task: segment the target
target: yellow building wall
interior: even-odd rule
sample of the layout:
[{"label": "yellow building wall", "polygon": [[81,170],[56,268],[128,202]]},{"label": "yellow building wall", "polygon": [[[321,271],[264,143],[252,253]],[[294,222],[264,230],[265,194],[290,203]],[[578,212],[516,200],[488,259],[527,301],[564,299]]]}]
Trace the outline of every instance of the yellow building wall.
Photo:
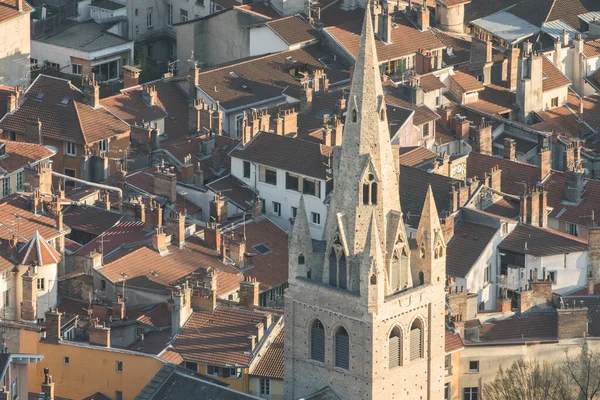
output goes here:
[{"label": "yellow building wall", "polygon": [[444,379],[444,383],[450,383],[452,392],[451,399],[454,400],[461,400],[459,389],[460,362],[460,351],[455,351],[457,352],[451,353],[451,368],[446,374]]},{"label": "yellow building wall", "polygon": [[[243,376],[241,379],[233,378],[213,377],[228,384],[230,389],[236,390],[245,393],[249,393],[249,381],[248,368],[244,368]],[[198,364],[199,371],[197,372],[208,375],[207,370],[207,365],[203,364]]]}]

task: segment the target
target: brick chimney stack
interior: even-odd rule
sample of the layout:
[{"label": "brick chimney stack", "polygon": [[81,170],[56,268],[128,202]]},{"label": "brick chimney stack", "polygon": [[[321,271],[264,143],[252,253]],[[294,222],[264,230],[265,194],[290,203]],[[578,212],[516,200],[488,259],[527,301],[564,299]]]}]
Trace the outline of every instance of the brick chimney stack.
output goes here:
[{"label": "brick chimney stack", "polygon": [[16,0],[16,9],[21,12],[24,9],[23,0]]},{"label": "brick chimney stack", "polygon": [[247,308],[251,308],[259,305],[259,284],[256,279],[248,276],[245,276],[243,281],[240,282],[239,295],[239,304]]},{"label": "brick chimney stack", "polygon": [[22,321],[35,322],[37,318],[37,266],[28,268],[28,269],[22,277],[22,292],[21,313],[20,317]]},{"label": "brick chimney stack", "polygon": [[107,327],[103,324],[99,323],[98,319],[94,319],[92,322],[92,326],[88,329],[89,335],[89,344],[104,347],[111,348],[110,335],[110,327]]},{"label": "brick chimney stack", "polygon": [[157,104],[157,94],[156,89],[154,86],[148,85],[144,85],[142,93],[142,97],[143,99],[148,105],[153,106]]},{"label": "brick chimney stack", "polygon": [[45,337],[46,341],[55,343],[62,339],[61,330],[61,318],[62,314],[56,309],[51,309],[45,313]]},{"label": "brick chimney stack", "polygon": [[504,140],[504,158],[513,161],[517,160],[516,159],[516,142],[514,139],[506,138]]},{"label": "brick chimney stack", "polygon": [[166,237],[167,237],[163,230],[162,225],[156,229],[156,233],[152,236],[152,248],[160,254],[163,255],[168,253],[167,245],[168,245]]},{"label": "brick chimney stack", "polygon": [[551,171],[551,151],[547,147],[543,147],[538,154],[539,175],[538,180],[542,182],[550,175]]},{"label": "brick chimney stack", "polygon": [[492,154],[493,141],[492,136],[492,124],[488,121],[486,121],[483,117],[480,124],[477,128],[476,126],[474,137],[475,141],[476,152],[477,151],[482,154],[491,156]]},{"label": "brick chimney stack", "polygon": [[25,119],[25,141],[29,143],[42,144],[42,121],[38,118],[33,119]]},{"label": "brick chimney stack", "polygon": [[172,337],[178,334],[192,314],[191,303],[191,290],[187,282],[181,287],[176,287],[173,293],[172,326]]},{"label": "brick chimney stack", "polygon": [[127,88],[139,85],[139,81],[141,70],[133,66],[127,65],[122,67],[124,78],[124,88]]},{"label": "brick chimney stack", "polygon": [[186,217],[184,213],[175,211],[172,211],[167,221],[167,225],[166,227],[172,238],[172,244],[176,245],[177,247],[182,248],[185,246],[185,221]]},{"label": "brick chimney stack", "polygon": [[125,311],[126,309],[123,297],[122,295],[117,295],[117,299],[115,303],[113,303],[113,313],[112,315],[113,319],[123,320],[125,317]]},{"label": "brick chimney stack", "polygon": [[423,0],[423,4],[422,5],[419,13],[418,14],[418,25],[421,31],[427,31],[429,27],[429,22],[430,18],[429,11],[427,4],[427,0]]},{"label": "brick chimney stack", "polygon": [[595,282],[600,282],[600,227],[596,226],[588,226],[588,255],[591,272]]},{"label": "brick chimney stack", "polygon": [[229,247],[229,255],[230,259],[234,262],[237,268],[244,268],[245,266],[246,239],[242,237],[233,237],[228,241]]},{"label": "brick chimney stack", "polygon": [[55,394],[54,383],[50,374],[50,372],[49,368],[44,368],[44,381],[41,386],[41,390],[44,395],[44,400],[54,400],[55,398]]},{"label": "brick chimney stack", "polygon": [[95,78],[93,73],[91,78],[87,77],[83,80],[83,91],[84,99],[91,107],[95,109],[100,106],[100,90],[99,85]]},{"label": "brick chimney stack", "polygon": [[228,219],[228,215],[228,210],[227,212],[228,203],[226,199],[218,193],[216,193],[213,199],[209,204],[210,214],[210,222],[216,223],[220,223]]}]

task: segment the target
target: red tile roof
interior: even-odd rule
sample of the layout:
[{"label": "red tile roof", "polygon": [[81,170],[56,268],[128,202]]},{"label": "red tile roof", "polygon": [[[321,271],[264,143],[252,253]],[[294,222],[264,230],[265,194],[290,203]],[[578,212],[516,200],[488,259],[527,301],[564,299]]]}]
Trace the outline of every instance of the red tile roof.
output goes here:
[{"label": "red tile roof", "polygon": [[35,264],[41,266],[52,264],[58,264],[62,258],[60,253],[47,243],[37,230],[33,236],[18,253],[18,259],[21,265],[28,265]]},{"label": "red tile roof", "polygon": [[145,224],[140,221],[123,221],[117,223],[113,226],[91,241],[76,250],[76,254],[80,256],[84,256],[89,254],[94,251],[101,252],[105,255],[107,255],[124,245],[128,245],[144,243],[151,243],[151,233],[144,229]]},{"label": "red tile roof", "polygon": [[520,201],[516,199],[512,199],[504,197],[492,205],[485,208],[485,212],[506,218],[513,219],[520,215]]},{"label": "red tile roof", "polygon": [[317,40],[317,32],[301,15],[294,15],[286,17],[280,18],[266,22],[267,27],[268,26],[287,44],[291,46],[312,41]]},{"label": "red tile roof", "polygon": [[48,159],[57,152],[38,144],[0,140],[0,145],[5,143],[5,156],[0,158],[0,168],[8,173],[10,173],[20,169],[28,165],[35,164],[43,160]]},{"label": "red tile roof", "polygon": [[[236,5],[235,8],[243,12],[247,12],[261,16],[268,19],[278,18],[281,16],[273,8],[269,6],[269,3],[259,2],[253,2],[255,3],[250,3],[242,5]],[[218,1],[224,1],[220,0]]]},{"label": "red tile roof", "polygon": [[499,248],[521,254],[530,254],[534,256],[544,256],[576,252],[583,252],[588,250],[588,243],[574,236],[549,228],[543,228],[520,224],[499,244]]},{"label": "red tile roof", "polygon": [[92,206],[70,206],[63,210],[64,219],[64,223],[72,229],[83,232],[90,233],[94,235],[99,235],[111,228],[120,221],[124,216],[120,213]]},{"label": "red tile roof", "polygon": [[273,340],[261,358],[253,369],[251,369],[250,374],[254,376],[266,377],[276,379],[284,379],[284,329],[282,329]]},{"label": "red tile roof", "polygon": [[34,9],[25,1],[23,1],[23,10],[19,11],[16,7],[16,0],[0,0],[0,22],[19,16],[29,14]]},{"label": "red tile roof", "polygon": [[[129,132],[129,127],[102,107],[94,109],[83,101],[83,93],[66,80],[43,75],[39,75],[26,92],[24,101],[13,113],[5,115],[0,122],[0,129],[17,132],[24,133],[26,126],[26,120],[33,118],[39,118],[42,123],[41,136],[64,141],[71,141],[82,144],[91,144],[103,139]],[[60,103],[68,100],[65,105]]]},{"label": "red tile roof", "polygon": [[230,156],[272,167],[324,180],[327,179],[327,172],[326,157],[331,151],[331,147],[316,143],[266,132],[260,132],[245,147],[237,146],[230,154]]},{"label": "red tile roof", "polygon": [[503,114],[512,111],[513,106],[516,102],[516,94],[501,86],[490,84],[478,93],[478,101],[465,106],[472,109],[487,114]]},{"label": "red tile roof", "polygon": [[[378,60],[381,63],[413,55],[420,49],[431,50],[445,48],[445,44],[436,37],[430,30],[422,31],[418,29],[411,23],[403,12],[399,11],[393,14],[392,18],[394,25],[391,32],[392,39],[391,44],[387,44],[377,39],[376,45]],[[360,17],[356,18],[353,13],[342,11],[338,7],[338,12],[341,18],[347,15],[352,19],[324,29],[331,35],[351,54],[356,58],[358,53],[359,39],[363,21],[364,11],[360,10]],[[336,11],[332,9],[338,6],[332,6],[331,13]]]},{"label": "red tile roof", "polygon": [[440,116],[424,104],[420,105],[415,105],[405,99],[395,85],[389,81],[384,84],[384,90],[386,103],[396,106],[412,110],[415,112],[413,118],[413,125],[418,127],[426,123],[438,120]]},{"label": "red tile roof", "polygon": [[145,306],[141,306],[126,308],[126,320],[130,321],[134,320],[149,326],[156,328],[163,328],[171,325],[171,313],[166,302]]},{"label": "red tile roof", "polygon": [[19,241],[22,242],[28,241],[34,235],[36,231],[47,240],[51,240],[59,236],[60,232],[56,228],[56,221],[45,213],[35,214],[31,211],[30,198],[28,197],[15,194],[0,199],[0,220],[3,224],[0,228],[0,241],[3,239],[8,240],[13,233],[20,233]]},{"label": "red tile roof", "polygon": [[564,87],[570,85],[571,81],[553,64],[544,56],[542,56],[543,66],[543,73],[545,76],[542,82],[542,88],[544,92],[552,90],[560,87]]},{"label": "red tile roof", "polygon": [[454,75],[451,75],[450,78],[452,80],[465,92],[476,91],[480,91],[485,89],[485,86],[480,82],[473,76],[464,72],[458,70],[454,71]]},{"label": "red tile roof", "polygon": [[[283,96],[283,91],[300,100],[301,82],[289,72],[299,65],[315,70],[323,69],[328,78],[331,86],[349,78],[349,71],[338,61],[333,61],[333,55],[323,47],[319,45],[311,45],[300,49],[271,54],[224,66],[220,66],[200,72],[199,79],[199,87],[215,101],[219,101],[220,106],[227,110]],[[320,59],[329,58],[328,65],[324,65]]]},{"label": "red tile roof", "polygon": [[557,312],[550,312],[548,313],[540,313],[513,317],[508,319],[498,320],[491,323],[484,323],[479,330],[479,338],[481,344],[492,341],[513,342],[523,342],[539,340],[557,340]]},{"label": "red tile roof", "polygon": [[411,148],[400,148],[400,154],[399,161],[401,165],[405,165],[413,167],[418,167],[425,163],[433,160],[436,156],[436,154],[429,150],[423,147],[418,146]]},{"label": "red tile roof", "polygon": [[167,117],[166,112],[157,104],[151,105],[142,98],[143,89],[139,86],[122,90],[122,93],[102,99],[101,104],[114,114],[126,122],[131,125],[137,124],[141,124],[143,119],[146,123]]},{"label": "red tile roof", "polygon": [[447,245],[447,260],[446,264],[447,274],[452,276],[465,278],[492,240],[498,229],[468,222],[462,222],[455,230],[454,235]]},{"label": "red tile roof", "polygon": [[590,58],[594,58],[600,56],[600,38],[592,38],[590,39],[586,39],[584,42],[584,53],[586,57]]},{"label": "red tile roof", "polygon": [[445,332],[445,351],[447,354],[464,348],[464,344],[460,336],[460,335],[451,332],[447,330]]},{"label": "red tile roof", "polygon": [[264,321],[265,315],[258,312],[231,308],[219,305],[214,311],[206,310],[195,311],[174,341],[173,346],[181,355],[184,360],[220,366],[248,366],[253,356],[249,351],[248,335],[256,335],[257,331],[256,325]]},{"label": "red tile roof", "polygon": [[432,74],[428,74],[420,76],[420,83],[423,91],[427,93],[439,89],[444,89],[445,86],[438,77]]}]

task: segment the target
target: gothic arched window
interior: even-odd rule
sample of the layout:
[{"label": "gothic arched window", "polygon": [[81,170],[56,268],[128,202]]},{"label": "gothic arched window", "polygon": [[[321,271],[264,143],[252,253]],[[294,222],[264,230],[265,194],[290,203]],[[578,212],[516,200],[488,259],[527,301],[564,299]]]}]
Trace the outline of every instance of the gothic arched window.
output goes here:
[{"label": "gothic arched window", "polygon": [[415,360],[423,357],[423,322],[418,318],[413,321],[410,330],[410,361]]},{"label": "gothic arched window", "polygon": [[377,278],[375,274],[372,274],[370,278],[370,282],[373,286],[374,285],[377,283]]},{"label": "gothic arched window", "polygon": [[388,341],[389,363],[389,369],[402,365],[402,347],[401,332],[399,328],[395,327],[390,334]]},{"label": "gothic arched window", "polygon": [[349,353],[350,349],[349,342],[349,337],[347,331],[343,327],[339,327],[336,332],[335,337],[335,366],[342,369],[349,370]]},{"label": "gothic arched window", "polygon": [[324,362],[325,350],[325,332],[323,324],[317,319],[312,324],[310,333],[311,337],[310,348],[310,358],[317,361]]},{"label": "gothic arched window", "polygon": [[397,253],[396,251],[393,255],[391,262],[391,288],[394,292],[400,288],[401,276],[401,272],[400,268],[401,266],[399,258]]},{"label": "gothic arched window", "polygon": [[337,258],[335,254],[335,251],[331,250],[329,257],[329,284],[333,286],[337,286]]},{"label": "gothic arched window", "polygon": [[424,274],[421,270],[419,273],[419,284],[422,285],[424,284]]},{"label": "gothic arched window", "polygon": [[338,262],[338,287],[342,289],[346,289],[347,287],[347,270],[346,259],[345,255],[342,254],[339,259]]},{"label": "gothic arched window", "polygon": [[363,205],[372,205],[377,204],[377,183],[373,174],[368,174],[367,179],[363,184],[362,189]]}]

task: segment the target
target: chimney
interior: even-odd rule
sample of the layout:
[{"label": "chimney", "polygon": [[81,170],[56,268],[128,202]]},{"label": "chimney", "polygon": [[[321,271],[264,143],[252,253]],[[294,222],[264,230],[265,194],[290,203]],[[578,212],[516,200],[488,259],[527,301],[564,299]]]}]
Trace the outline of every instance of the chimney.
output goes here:
[{"label": "chimney", "polygon": [[415,67],[416,73],[420,75],[422,74],[426,74],[430,72],[435,69],[435,60],[431,52],[422,48],[417,51],[415,58]]},{"label": "chimney", "polygon": [[175,211],[172,211],[167,221],[167,229],[171,235],[172,239],[172,243],[181,249],[185,244],[185,219],[186,217],[184,213]]},{"label": "chimney", "polygon": [[129,196],[127,201],[123,201],[122,208],[122,212],[126,217],[144,222],[145,222],[145,205],[143,202],[142,196]]},{"label": "chimney", "polygon": [[61,316],[62,314],[57,311],[59,310],[55,309],[51,309],[45,313],[45,340],[49,342],[56,343],[62,338],[61,331]]},{"label": "chimney", "polygon": [[203,105],[203,101],[193,99],[191,103],[188,108],[188,127],[189,133],[193,134],[198,132],[202,129],[201,122],[201,114],[200,112]]},{"label": "chimney", "polygon": [[194,182],[194,166],[192,162],[192,158],[191,154],[188,154],[188,155],[184,157],[184,161],[183,164],[184,164],[181,168],[181,173],[180,173],[182,181],[187,184],[193,184]]},{"label": "chimney", "polygon": [[16,0],[16,9],[20,12],[22,12],[24,7],[23,6],[23,0]]},{"label": "chimney", "polygon": [[3,387],[0,387],[0,400],[12,400],[12,398],[10,394],[10,392],[5,386],[1,386]]},{"label": "chimney", "polygon": [[539,226],[540,202],[540,198],[539,193],[536,188],[529,193],[529,200],[527,204],[528,205],[527,214],[528,219],[527,223],[535,226]]},{"label": "chimney", "polygon": [[498,165],[497,165],[492,168],[492,170],[490,174],[490,187],[493,189],[497,191],[501,191],[501,182],[502,170],[499,169]]},{"label": "chimney", "polygon": [[492,142],[492,127],[491,123],[482,118],[480,125],[475,129],[475,147],[478,152],[482,154],[491,156],[493,143]]},{"label": "chimney", "polygon": [[418,19],[417,23],[421,31],[426,31],[427,29],[428,31],[430,18],[429,11],[427,4],[427,0],[423,0],[423,4],[422,5],[419,13],[418,14]]},{"label": "chimney", "polygon": [[140,69],[130,65],[126,65],[122,67],[124,78],[124,88],[127,88],[139,85],[139,80],[141,71]]},{"label": "chimney", "polygon": [[570,37],[570,36],[567,30],[565,29],[564,28],[561,35],[562,45],[563,47],[567,47],[569,45]]},{"label": "chimney", "polygon": [[151,199],[150,202],[149,207],[146,211],[145,226],[149,228],[155,229],[162,226],[163,218],[163,212],[162,208],[159,203]]},{"label": "chimney", "polygon": [[561,37],[556,37],[554,40],[554,46],[553,63],[558,69],[562,71],[563,70],[561,62],[562,54],[562,42]]},{"label": "chimney", "polygon": [[528,195],[527,190],[521,195],[520,200],[520,222],[523,223],[529,223],[529,217],[528,213],[529,209],[529,204],[528,206],[529,199]]},{"label": "chimney", "polygon": [[32,212],[37,215],[43,211],[43,204],[40,192],[37,188],[32,194],[31,197]]},{"label": "chimney", "polygon": [[157,228],[156,229],[156,233],[152,237],[152,248],[156,251],[161,255],[165,255],[168,253],[167,244],[168,246],[166,235],[163,230],[162,226]]},{"label": "chimney", "polygon": [[25,141],[29,143],[42,144],[42,123],[39,118],[34,119],[25,119]]},{"label": "chimney", "polygon": [[313,96],[313,90],[308,80],[305,80],[303,83],[302,95],[301,96],[300,112],[306,112],[310,110],[312,106]]},{"label": "chimney", "polygon": [[588,277],[588,282],[587,280],[588,286],[588,295],[594,295],[595,293],[595,282],[594,277],[590,274]]},{"label": "chimney", "polygon": [[283,119],[281,116],[281,114],[278,114],[274,121],[275,128],[274,130],[275,134],[280,135],[284,135],[283,126]]},{"label": "chimney", "polygon": [[106,210],[110,210],[111,206],[110,199],[110,195],[108,191],[103,189],[100,193],[100,199],[95,202],[95,206]]},{"label": "chimney", "polygon": [[8,100],[7,107],[7,113],[11,113],[16,110],[16,109],[18,106],[18,99],[16,95],[11,93]]},{"label": "chimney", "polygon": [[465,118],[456,118],[455,123],[455,127],[456,135],[459,139],[463,140],[469,138],[470,122]]},{"label": "chimney", "polygon": [[539,171],[539,175],[538,180],[542,182],[550,175],[551,171],[551,151],[547,147],[543,147],[538,154]]},{"label": "chimney", "polygon": [[262,210],[263,204],[261,199],[260,198],[256,198],[252,206],[251,212],[252,214],[252,218],[255,219],[261,216],[262,214]]},{"label": "chimney", "polygon": [[117,295],[117,299],[115,303],[113,303],[113,311],[112,315],[113,319],[116,319],[121,320],[125,319],[125,310],[126,310],[124,301],[122,295]]},{"label": "chimney", "polygon": [[92,78],[86,77],[83,81],[83,91],[84,99],[91,107],[95,109],[100,106],[100,90],[98,82],[95,79],[95,77],[92,73]]},{"label": "chimney", "polygon": [[510,91],[515,91],[517,88],[518,71],[519,57],[520,51],[518,47],[513,47],[509,49],[507,54],[508,60],[508,82]]},{"label": "chimney", "polygon": [[237,268],[242,268],[246,267],[245,262],[246,242],[245,238],[241,237],[237,238],[232,237],[228,242],[229,246],[229,255],[230,259],[234,262]]},{"label": "chimney", "polygon": [[513,161],[517,160],[516,159],[516,142],[514,139],[506,138],[504,140],[504,158]]},{"label": "chimney", "polygon": [[91,326],[88,330],[89,336],[89,344],[104,347],[109,348],[111,347],[110,334],[111,329],[103,324],[99,324],[98,319],[94,319]]},{"label": "chimney", "polygon": [[173,298],[172,321],[172,335],[173,337],[178,334],[192,314],[191,303],[191,291],[187,282],[181,287],[177,286],[173,293]]},{"label": "chimney", "polygon": [[56,202],[55,200],[55,207],[56,213],[55,217],[56,225],[56,229],[61,233],[64,229],[64,225],[62,208],[62,204],[57,200]]},{"label": "chimney", "polygon": [[260,113],[260,131],[267,132],[270,130],[270,115],[267,110],[261,110]]},{"label": "chimney", "polygon": [[298,131],[297,127],[298,115],[294,108],[291,109],[283,110],[280,115],[283,120],[283,135],[288,135],[294,133]]},{"label": "chimney", "polygon": [[221,249],[221,233],[219,228],[218,228],[216,223],[214,223],[204,228],[204,240],[214,248],[218,250]]},{"label": "chimney", "polygon": [[193,308],[199,308],[207,310],[214,310],[217,304],[217,300],[216,289],[200,288],[198,289],[194,289],[191,296],[191,303]]},{"label": "chimney", "polygon": [[565,201],[572,203],[578,203],[582,196],[584,191],[584,170],[580,168],[574,171],[567,172],[566,176],[566,180]]},{"label": "chimney", "polygon": [[49,368],[45,367],[47,368],[44,368],[44,381],[41,386],[41,391],[44,395],[44,400],[54,400],[55,398],[54,387],[54,383],[52,379],[52,377],[49,372],[50,372]]},{"label": "chimney", "polygon": [[201,168],[201,163],[199,162],[198,161],[196,169],[194,171],[194,185],[197,187],[203,187],[204,185],[204,180],[203,171]]},{"label": "chimney", "polygon": [[213,199],[209,204],[210,214],[210,222],[216,223],[220,223],[225,221],[228,217],[228,204],[227,200],[218,193],[216,193]]},{"label": "chimney", "polygon": [[177,182],[177,176],[174,174],[168,171],[168,169],[163,167],[161,170],[154,172],[153,177],[154,194],[158,196],[166,197],[169,202],[173,204],[176,202],[177,196],[176,188]]},{"label": "chimney", "polygon": [[259,305],[259,284],[256,279],[248,276],[245,276],[243,281],[240,282],[239,295],[239,301],[240,305],[247,308],[251,308]]},{"label": "chimney", "polygon": [[21,314],[20,316],[21,320],[29,322],[35,322],[37,319],[37,277],[36,268],[30,267],[22,277],[22,291]]},{"label": "chimney", "polygon": [[545,228],[546,228],[548,224],[547,201],[547,192],[543,190],[543,187],[539,192],[539,220],[538,222],[540,227]]},{"label": "chimney", "polygon": [[190,99],[197,99],[197,87],[199,84],[199,74],[200,70],[195,60],[192,60],[193,64],[190,69],[189,95]]},{"label": "chimney", "polygon": [[380,35],[385,43],[388,44],[392,44],[392,17],[389,13],[387,8],[381,16],[382,22],[381,26],[379,27],[380,31]]},{"label": "chimney", "polygon": [[157,97],[157,93],[155,87],[150,85],[144,85],[143,87],[142,94],[142,98],[148,105],[152,106],[156,105]]},{"label": "chimney", "polygon": [[596,226],[588,226],[588,257],[591,271],[594,281],[600,281],[600,227]]}]

